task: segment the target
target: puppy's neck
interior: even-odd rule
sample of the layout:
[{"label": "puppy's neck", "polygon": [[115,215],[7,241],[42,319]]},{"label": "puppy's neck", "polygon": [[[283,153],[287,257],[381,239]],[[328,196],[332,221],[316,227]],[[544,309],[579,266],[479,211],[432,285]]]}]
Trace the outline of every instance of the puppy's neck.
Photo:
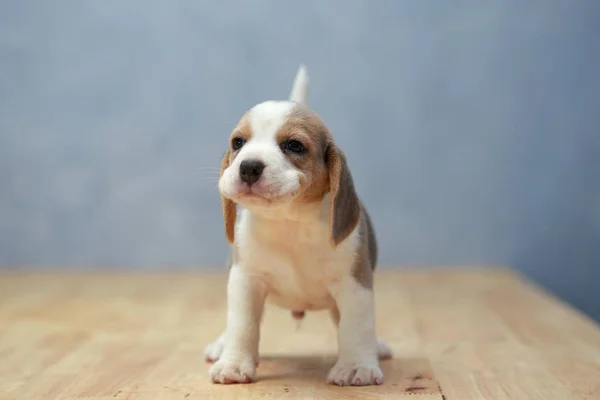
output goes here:
[{"label": "puppy's neck", "polygon": [[310,202],[294,202],[279,204],[271,204],[263,206],[254,205],[246,207],[251,215],[252,219],[259,223],[273,224],[282,223],[305,223],[312,224],[322,222],[326,223],[328,219],[328,212],[329,194],[326,194],[322,200]]}]

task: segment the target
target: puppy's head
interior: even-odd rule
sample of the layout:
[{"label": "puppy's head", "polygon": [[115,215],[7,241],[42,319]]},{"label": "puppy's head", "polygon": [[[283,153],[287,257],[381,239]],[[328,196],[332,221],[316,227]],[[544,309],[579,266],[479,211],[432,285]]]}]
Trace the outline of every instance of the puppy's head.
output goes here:
[{"label": "puppy's head", "polygon": [[254,212],[261,213],[277,207],[286,207],[309,203],[320,203],[329,192],[329,215],[330,241],[335,247],[352,232],[358,223],[360,214],[360,205],[343,152],[336,146],[330,133],[320,118],[306,106],[290,101],[268,101],[255,106],[245,114],[231,134],[227,150],[222,160],[219,183],[227,240],[233,244],[237,203]]}]

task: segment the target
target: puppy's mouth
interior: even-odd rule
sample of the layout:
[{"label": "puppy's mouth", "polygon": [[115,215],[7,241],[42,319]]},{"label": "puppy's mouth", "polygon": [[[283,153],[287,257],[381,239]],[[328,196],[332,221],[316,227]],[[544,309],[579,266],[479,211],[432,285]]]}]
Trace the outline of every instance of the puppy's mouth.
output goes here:
[{"label": "puppy's mouth", "polygon": [[248,185],[247,183],[241,182],[236,187],[231,195],[232,200],[240,202],[245,202],[274,203],[284,201],[293,197],[297,194],[295,193],[280,193],[280,191],[258,184]]}]

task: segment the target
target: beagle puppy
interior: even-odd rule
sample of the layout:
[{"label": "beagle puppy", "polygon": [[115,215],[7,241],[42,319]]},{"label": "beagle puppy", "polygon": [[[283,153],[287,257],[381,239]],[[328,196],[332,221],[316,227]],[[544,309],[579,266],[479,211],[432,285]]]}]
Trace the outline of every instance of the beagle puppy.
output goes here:
[{"label": "beagle puppy", "polygon": [[[373,275],[377,260],[377,246],[375,233],[367,211],[357,195],[344,153],[336,144],[326,125],[307,105],[308,91],[308,78],[305,67],[300,65],[288,101],[266,101],[254,106],[243,116],[231,134],[227,150],[222,160],[218,185],[221,198],[226,237],[231,246],[227,292],[227,316],[226,329],[205,351],[206,360],[214,363],[208,371],[213,383],[252,383],[259,360],[258,352],[260,324],[265,300],[289,309],[296,318],[301,318],[307,310],[328,310],[338,329],[338,359],[326,378],[329,383],[340,385],[376,385],[384,382],[378,359],[392,357],[389,347],[377,337],[375,330]],[[238,216],[237,205],[242,206]]]}]

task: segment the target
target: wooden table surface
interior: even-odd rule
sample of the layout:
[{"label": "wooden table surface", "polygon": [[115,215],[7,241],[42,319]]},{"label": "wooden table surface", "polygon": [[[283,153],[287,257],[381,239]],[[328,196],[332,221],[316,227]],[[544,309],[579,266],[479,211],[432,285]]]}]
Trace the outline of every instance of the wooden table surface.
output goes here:
[{"label": "wooden table surface", "polygon": [[600,399],[600,328],[584,316],[507,270],[448,270],[380,270],[376,277],[377,325],[379,334],[394,349],[394,358],[381,364],[385,377],[384,385],[376,387],[335,387],[325,383],[327,372],[335,362],[336,334],[327,312],[309,313],[299,328],[287,311],[268,307],[264,318],[261,341],[261,363],[258,369],[258,382],[247,385],[213,385],[209,381],[202,348],[219,334],[225,324],[225,274],[0,274],[0,399],[106,399],[315,398],[372,398],[458,400],[485,399],[549,400]]}]

